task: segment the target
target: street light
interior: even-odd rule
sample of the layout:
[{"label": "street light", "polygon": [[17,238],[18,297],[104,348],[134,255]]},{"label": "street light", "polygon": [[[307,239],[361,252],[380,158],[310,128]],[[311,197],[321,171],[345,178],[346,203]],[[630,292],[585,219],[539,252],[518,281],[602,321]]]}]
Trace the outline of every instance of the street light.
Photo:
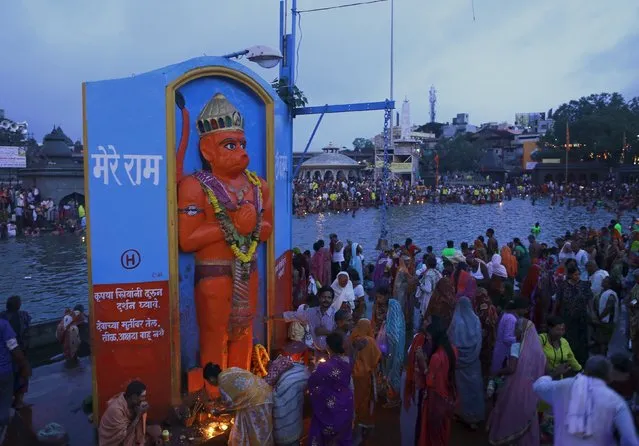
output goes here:
[{"label": "street light", "polygon": [[264,45],[256,45],[244,50],[222,56],[228,59],[233,58],[239,58],[244,56],[249,60],[256,63],[262,67],[268,69],[273,68],[279,64],[282,59],[280,51]]}]

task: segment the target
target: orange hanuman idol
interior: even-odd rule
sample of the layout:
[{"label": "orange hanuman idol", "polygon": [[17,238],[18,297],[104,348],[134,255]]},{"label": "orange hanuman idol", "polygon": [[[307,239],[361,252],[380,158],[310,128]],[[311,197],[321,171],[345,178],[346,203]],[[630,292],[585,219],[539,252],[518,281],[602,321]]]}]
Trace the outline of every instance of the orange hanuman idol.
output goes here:
[{"label": "orange hanuman idol", "polygon": [[178,155],[178,172],[179,244],[182,251],[195,253],[195,301],[200,340],[200,362],[202,366],[209,362],[219,364],[222,368],[233,367],[249,368],[253,341],[252,323],[256,312],[258,289],[258,273],[256,269],[256,250],[260,242],[266,241],[271,236],[273,220],[271,197],[266,182],[247,169],[249,158],[247,153],[243,117],[222,94],[216,94],[203,109],[198,118],[199,148],[204,169],[180,179],[185,148],[184,131],[189,124],[183,98],[178,92],[176,99],[184,120],[182,141]]}]

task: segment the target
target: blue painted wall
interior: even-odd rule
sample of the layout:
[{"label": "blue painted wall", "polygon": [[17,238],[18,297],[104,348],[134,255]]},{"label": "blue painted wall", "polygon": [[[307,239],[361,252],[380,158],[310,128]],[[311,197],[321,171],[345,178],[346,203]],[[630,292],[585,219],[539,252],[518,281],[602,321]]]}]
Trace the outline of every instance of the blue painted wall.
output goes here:
[{"label": "blue painted wall", "polygon": [[[193,69],[209,66],[224,66],[245,73],[257,81],[275,100],[275,195],[273,199],[275,214],[274,242],[276,259],[289,250],[291,241],[292,211],[291,191],[292,159],[290,152],[292,132],[287,108],[267,82],[241,64],[218,57],[200,57],[129,78],[87,83],[88,154],[98,154],[97,146],[114,145],[119,152],[126,153],[162,155],[160,185],[154,186],[144,183],[136,188],[130,185],[121,159],[119,169],[125,177],[120,179],[123,185],[106,187],[91,175],[94,164],[89,160],[89,174],[91,233],[93,283],[135,282],[169,279],[169,257],[167,215],[167,199],[165,90],[168,84]],[[265,108],[260,98],[247,87],[225,77],[210,77],[195,80],[181,87],[191,118],[191,133],[184,165],[185,174],[190,174],[201,167],[198,152],[198,137],[195,122],[203,106],[218,92],[224,94],[245,118],[245,127],[250,163],[249,168],[266,178],[266,131]],[[181,348],[183,371],[197,364],[198,334],[193,297],[193,277],[194,263],[192,254],[179,253]],[[254,325],[256,342],[265,343],[265,328],[262,321],[266,305],[266,280],[261,280],[258,313]],[[139,249],[143,258],[141,266],[132,271],[124,270],[120,264],[121,253],[128,249]],[[266,273],[266,247],[261,245],[258,256],[258,270],[263,278]],[[179,139],[182,124],[180,111],[175,107],[176,139]],[[172,143],[177,150],[177,140]]]}]

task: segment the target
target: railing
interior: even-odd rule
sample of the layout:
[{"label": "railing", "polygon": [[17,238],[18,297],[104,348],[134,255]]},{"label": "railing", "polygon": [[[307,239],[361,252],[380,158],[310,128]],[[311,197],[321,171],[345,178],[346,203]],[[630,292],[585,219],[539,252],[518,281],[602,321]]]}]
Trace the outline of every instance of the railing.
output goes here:
[{"label": "railing", "polygon": [[[412,172],[412,163],[408,162],[410,163],[390,163],[389,168],[391,172]],[[383,166],[383,162],[381,161],[377,161],[376,163],[376,167],[378,168],[382,168]]]}]

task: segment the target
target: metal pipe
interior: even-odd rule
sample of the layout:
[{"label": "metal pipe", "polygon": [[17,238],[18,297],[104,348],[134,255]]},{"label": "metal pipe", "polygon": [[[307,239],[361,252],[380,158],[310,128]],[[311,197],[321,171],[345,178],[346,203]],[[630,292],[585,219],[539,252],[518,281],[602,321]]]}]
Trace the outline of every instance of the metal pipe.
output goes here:
[{"label": "metal pipe", "polygon": [[228,59],[233,58],[235,58],[248,54],[249,50],[247,49],[244,50],[231,53],[221,56]]},{"label": "metal pipe", "polygon": [[291,31],[291,36],[290,43],[292,47],[287,49],[290,55],[290,72],[289,87],[290,89],[289,94],[293,94],[295,84],[296,66],[296,48],[297,42],[296,38],[297,22],[297,0],[292,0],[292,8]]},{"label": "metal pipe", "polygon": [[390,98],[389,96],[390,101],[394,101],[394,0],[390,0],[391,15],[390,36]]},{"label": "metal pipe", "polygon": [[[389,100],[394,103],[394,0],[390,0],[390,21],[391,19],[390,28],[390,95]],[[392,152],[394,158],[394,128],[392,116],[391,115],[390,125],[389,148]],[[388,170],[388,165],[384,167]]]}]

